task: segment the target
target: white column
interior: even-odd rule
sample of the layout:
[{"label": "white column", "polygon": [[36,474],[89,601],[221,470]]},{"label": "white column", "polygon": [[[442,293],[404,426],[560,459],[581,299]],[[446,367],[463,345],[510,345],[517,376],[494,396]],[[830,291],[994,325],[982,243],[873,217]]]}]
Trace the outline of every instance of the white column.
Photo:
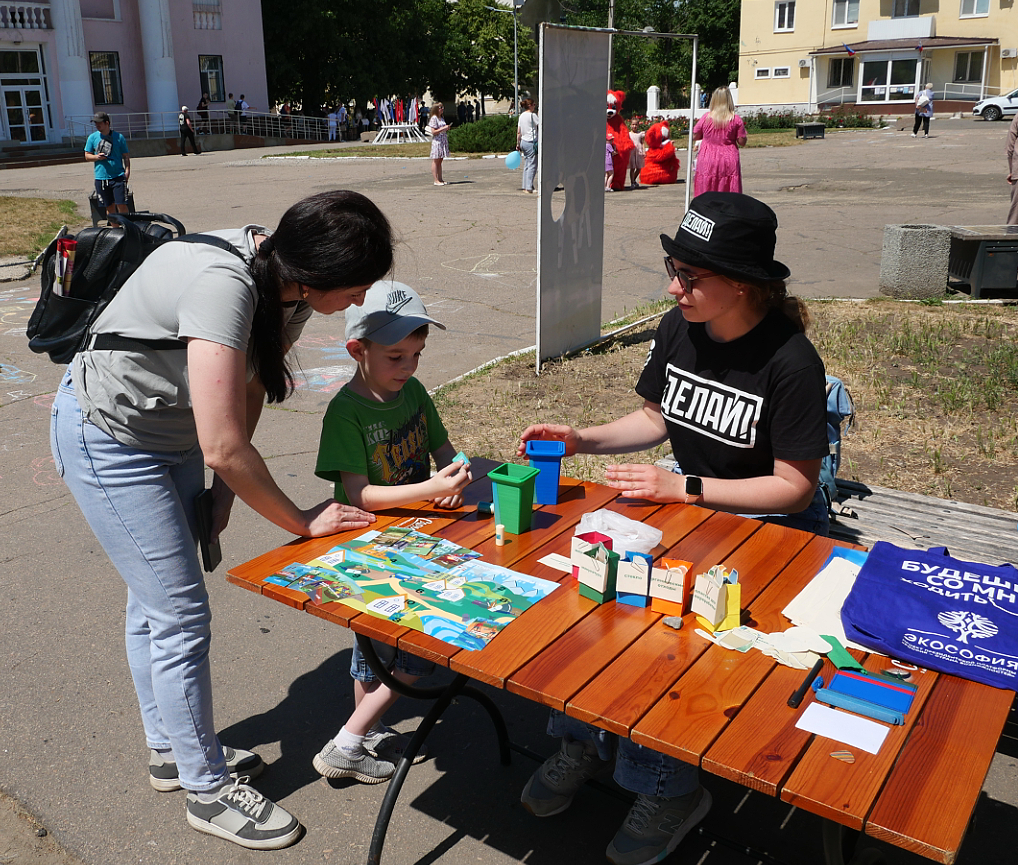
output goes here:
[{"label": "white column", "polygon": [[649,119],[657,116],[659,109],[659,100],[660,88],[655,85],[651,85],[647,90],[647,102],[646,117]]},{"label": "white column", "polygon": [[169,13],[168,0],[139,0],[139,10],[146,85],[147,109],[152,115],[149,128],[164,130],[177,131],[176,119],[180,105],[177,88]]},{"label": "white column", "polygon": [[59,134],[63,135],[69,133],[66,118],[71,117],[84,121],[90,121],[93,113],[93,97],[90,84],[90,69],[84,41],[81,14],[78,0],[51,0],[51,16],[55,34],[54,47],[61,105],[61,117],[53,119],[60,124]]}]

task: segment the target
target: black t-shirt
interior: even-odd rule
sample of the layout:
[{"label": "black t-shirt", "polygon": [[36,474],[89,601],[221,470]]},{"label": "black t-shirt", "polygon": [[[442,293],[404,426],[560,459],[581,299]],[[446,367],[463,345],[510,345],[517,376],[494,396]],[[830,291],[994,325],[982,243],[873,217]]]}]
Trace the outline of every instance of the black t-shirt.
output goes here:
[{"label": "black t-shirt", "polygon": [[810,341],[781,312],[770,311],[760,324],[743,337],[727,343],[714,342],[707,334],[704,323],[687,323],[679,309],[670,310],[662,319],[636,390],[646,400],[660,405],[676,460],[685,474],[734,479],[773,475],[773,459],[793,461],[819,459],[828,454],[824,365]]}]

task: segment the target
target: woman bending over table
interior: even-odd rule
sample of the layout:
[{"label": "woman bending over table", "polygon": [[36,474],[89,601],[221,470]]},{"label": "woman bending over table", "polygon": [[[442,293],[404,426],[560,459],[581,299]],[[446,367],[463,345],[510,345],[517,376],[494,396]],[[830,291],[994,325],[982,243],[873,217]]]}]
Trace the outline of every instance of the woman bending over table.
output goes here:
[{"label": "woman bending over table", "polygon": [[210,672],[211,610],[196,547],[195,497],[205,489],[204,464],[213,469],[213,538],[226,527],[235,494],[266,519],[296,535],[315,537],[370,525],[373,515],[331,499],[304,510],[280,491],[251,440],[264,401],[281,402],[295,387],[286,356],[313,311],[326,315],[363,302],[367,288],[392,268],[393,242],[389,222],[373,203],[358,193],[334,190],[298,202],[284,214],[275,232],[256,225],[210,233],[232,244],[234,251],[203,243],[169,242],[154,251],[96,320],[89,344],[69,365],[53,407],[52,444],[55,463],[94,532],[127,585],[126,644],[148,746],[150,783],[159,792],[186,788],[186,818],[192,827],[253,849],[276,849],[294,843],[302,831],[297,819],[244,783],[265,767],[259,755],[221,746],[214,727]]},{"label": "woman bending over table", "polygon": [[[660,502],[683,502],[746,515],[821,534],[827,533],[827,508],[818,484],[821,460],[827,453],[825,377],[822,361],[805,334],[805,306],[785,292],[789,268],[774,259],[777,219],[767,205],[740,193],[710,192],[694,198],[674,238],[661,234],[669,289],[678,306],[663,317],[636,389],[645,400],[642,408],[606,425],[578,430],[566,425],[540,424],[528,427],[521,436],[521,456],[529,439],[563,440],[567,454],[640,452],[669,440],[678,464],[672,472],[645,463],[608,466],[607,484],[631,497]],[[709,811],[712,797],[699,783],[698,768],[553,711],[547,732],[562,739],[560,750],[532,776],[522,794],[522,803],[536,816],[550,816],[565,810],[584,781],[614,769],[615,780],[638,798],[606,851],[614,865],[643,865],[663,859]]]}]

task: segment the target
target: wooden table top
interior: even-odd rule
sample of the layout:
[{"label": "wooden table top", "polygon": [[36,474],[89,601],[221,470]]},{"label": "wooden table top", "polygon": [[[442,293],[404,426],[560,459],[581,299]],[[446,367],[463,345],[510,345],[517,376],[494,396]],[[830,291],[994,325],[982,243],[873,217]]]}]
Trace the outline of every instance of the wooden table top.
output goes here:
[{"label": "wooden table top", "polygon": [[[804,674],[780,665],[756,650],[743,654],[714,647],[696,633],[692,615],[680,632],[663,625],[660,613],[612,602],[600,605],[579,595],[572,577],[537,562],[555,551],[567,556],[574,527],[583,514],[604,507],[661,529],[664,539],[654,554],[693,562],[695,575],[718,563],[738,570],[749,625],[767,633],[790,627],[780,610],[817,574],[836,544],[827,538],[693,506],[655,504],[624,499],[605,486],[563,478],[558,505],[535,507],[531,531],[494,545],[494,519],[476,514],[476,501],[490,500],[490,482],[483,476],[468,488],[463,508],[440,512],[427,503],[382,512],[373,528],[416,522],[421,532],[446,538],[479,552],[486,561],[562,584],[560,588],[530,608],[481,651],[465,650],[337,603],[313,606],[305,594],[262,581],[292,562],[306,562],[365,530],[316,539],[299,539],[230,570],[227,578],[235,584],[428,659],[477,680],[520,695],[694,764],[707,771],[939,862],[952,863],[961,844],[1013,700],[1013,693],[925,670],[919,675],[917,696],[904,726],[893,727],[875,756],[854,748],[855,763],[844,763],[829,755],[845,745],[795,728],[796,721],[813,699],[810,693],[794,711],[785,704]],[[891,665],[885,657],[855,653],[867,669],[879,670]]]}]

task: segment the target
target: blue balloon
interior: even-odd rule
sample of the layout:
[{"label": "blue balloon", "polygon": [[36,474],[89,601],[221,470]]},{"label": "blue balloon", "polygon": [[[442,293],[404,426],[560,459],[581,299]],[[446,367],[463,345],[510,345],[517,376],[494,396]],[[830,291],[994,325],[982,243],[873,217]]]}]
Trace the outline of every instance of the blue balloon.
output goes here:
[{"label": "blue balloon", "polygon": [[518,169],[522,163],[522,156],[520,152],[515,150],[507,154],[505,158],[506,167],[511,170]]}]

